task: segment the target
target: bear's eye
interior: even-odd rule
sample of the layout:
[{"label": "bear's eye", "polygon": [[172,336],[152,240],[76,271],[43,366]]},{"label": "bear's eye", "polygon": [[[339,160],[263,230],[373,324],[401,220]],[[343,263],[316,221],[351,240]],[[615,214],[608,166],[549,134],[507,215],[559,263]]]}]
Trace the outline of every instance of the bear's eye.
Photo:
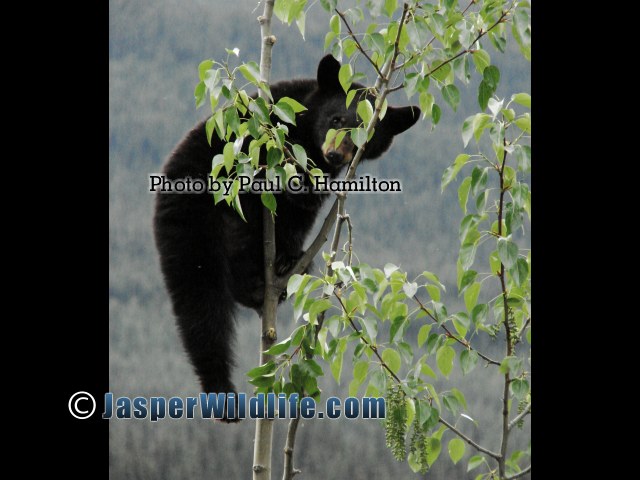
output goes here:
[{"label": "bear's eye", "polygon": [[333,117],[332,122],[331,120],[332,125],[337,126],[341,125],[343,122],[343,118],[341,117]]}]

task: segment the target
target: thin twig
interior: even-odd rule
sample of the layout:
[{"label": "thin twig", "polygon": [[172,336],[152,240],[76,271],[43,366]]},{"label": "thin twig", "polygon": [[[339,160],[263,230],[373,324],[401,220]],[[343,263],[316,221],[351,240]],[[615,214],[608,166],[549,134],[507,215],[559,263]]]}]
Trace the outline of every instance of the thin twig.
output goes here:
[{"label": "thin twig", "polygon": [[444,329],[448,337],[453,339],[468,349],[474,351],[483,359],[488,363],[493,365],[500,366],[500,362],[495,361],[472,347],[468,341],[461,339],[452,333],[444,323],[445,322],[440,323],[436,317],[434,317],[419,299],[415,294],[413,298],[419,305],[421,310],[425,312],[434,322]]},{"label": "thin twig", "polygon": [[349,313],[346,308],[341,298],[336,292],[334,288],[334,295],[338,300],[352,328],[355,332],[359,334],[359,337],[362,342],[369,347],[369,348],[376,356],[380,362],[383,367],[384,367],[399,385],[403,382],[399,378],[390,368],[384,361],[380,355],[376,346],[371,344],[366,338],[361,335],[361,330],[358,329]]},{"label": "thin twig", "polygon": [[519,472],[516,474],[511,476],[505,477],[505,480],[514,480],[523,476],[531,472],[531,465],[529,465],[529,466],[525,468],[520,472]]},{"label": "thin twig", "polygon": [[508,430],[510,430],[517,425],[518,422],[531,412],[531,403],[528,403],[524,410],[513,419],[508,425]]},{"label": "thin twig", "polygon": [[[509,436],[509,397],[510,373],[508,369],[504,376],[504,381],[502,405],[502,419],[501,460],[498,462],[500,478],[504,478],[506,469],[505,458],[507,452]],[[505,272],[505,266],[501,261],[500,266],[499,276],[501,287],[501,294],[503,298],[504,321],[506,340],[506,357],[511,356],[513,352],[513,346],[511,334],[511,328],[509,320],[508,297],[508,292],[506,287]],[[506,190],[504,180],[504,175],[507,157],[507,151],[505,147],[501,167],[499,172],[500,182],[500,192],[498,208],[498,237],[502,237],[502,222],[504,207],[504,194]],[[506,138],[504,142],[506,147]]]},{"label": "thin twig", "polygon": [[346,20],[343,13],[336,8],[335,11],[339,16],[348,30],[350,36],[354,41],[358,49],[366,58],[373,67],[379,77],[382,77],[382,74],[375,62],[371,58],[361,44],[353,32],[350,26]]},{"label": "thin twig", "polygon": [[432,70],[430,70],[424,77],[428,77],[447,64],[453,61],[463,55],[474,51],[471,47],[477,43],[481,38],[492,30],[498,25],[503,22],[506,17],[510,12],[513,7],[513,3],[510,8],[502,12],[500,18],[485,31],[481,31],[477,36],[471,43],[468,48],[462,50],[452,57],[440,64]]},{"label": "thin twig", "polygon": [[478,444],[470,438],[461,432],[441,417],[440,416],[439,422],[443,424],[467,443],[480,452],[484,453],[495,459],[499,461],[501,457],[500,455],[485,448]]},{"label": "thin twig", "polygon": [[353,247],[352,238],[352,232],[353,228],[351,220],[349,215],[345,213],[344,217],[347,225],[347,236],[348,234],[347,241],[348,246],[347,259],[347,265],[351,266],[352,262]]},{"label": "thin twig", "polygon": [[293,463],[293,455],[297,430],[300,419],[300,412],[299,405],[298,403],[296,417],[291,419],[288,426],[286,441],[284,452],[284,465],[283,480],[290,480],[297,474],[302,472],[298,469],[294,468]]}]

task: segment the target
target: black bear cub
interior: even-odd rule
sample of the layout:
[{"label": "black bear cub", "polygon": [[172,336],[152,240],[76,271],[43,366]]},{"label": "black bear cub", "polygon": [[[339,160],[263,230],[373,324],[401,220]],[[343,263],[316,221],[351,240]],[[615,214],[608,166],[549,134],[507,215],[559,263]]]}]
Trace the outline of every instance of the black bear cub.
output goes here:
[{"label": "black bear cub", "polygon": [[[237,303],[260,312],[263,298],[263,255],[262,204],[259,194],[243,194],[240,199],[247,223],[223,201],[215,206],[212,194],[206,192],[187,194],[157,194],[154,220],[154,232],[162,270],[184,345],[200,380],[204,392],[235,392],[231,377],[233,358],[234,310]],[[318,66],[317,79],[301,79],[279,82],[270,87],[275,102],[286,96],[295,99],[309,109],[296,116],[297,126],[289,125],[289,142],[303,146],[309,158],[328,175],[335,177],[352,158],[355,148],[347,135],[341,144],[323,151],[322,146],[328,129],[353,128],[359,125],[356,113],[357,98],[346,108],[346,96],[338,80],[339,62],[329,55],[323,58]],[[323,202],[329,195],[307,192],[277,194],[276,238],[277,274],[286,274],[303,252],[303,243],[314,222]],[[206,180],[211,170],[213,156],[221,152],[224,145],[214,132],[211,146],[207,140],[203,121],[185,136],[168,159],[163,169],[166,178],[173,180],[190,177]],[[420,113],[418,107],[388,108],[385,117],[376,127],[375,133],[364,154],[365,159],[377,158],[390,147],[394,136],[408,129],[418,120]],[[351,88],[363,88],[355,83]]]}]

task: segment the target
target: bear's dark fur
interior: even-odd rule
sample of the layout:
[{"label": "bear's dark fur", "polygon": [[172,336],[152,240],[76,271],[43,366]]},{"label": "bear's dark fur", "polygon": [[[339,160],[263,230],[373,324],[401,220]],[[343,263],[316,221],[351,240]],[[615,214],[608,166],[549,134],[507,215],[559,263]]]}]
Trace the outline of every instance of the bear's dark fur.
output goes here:
[{"label": "bear's dark fur", "polygon": [[[263,255],[262,204],[259,194],[243,194],[241,200],[246,223],[224,201],[215,206],[213,196],[207,192],[198,194],[158,194],[154,219],[154,232],[163,273],[183,342],[199,378],[204,392],[233,392],[234,388],[231,378],[235,304],[239,303],[260,312],[263,298]],[[357,127],[356,98],[346,110],[346,96],[338,81],[339,62],[329,55],[320,62],[316,79],[302,79],[279,82],[270,87],[275,102],[285,96],[295,99],[309,109],[296,116],[297,126],[289,125],[289,143],[303,145],[309,158],[326,173],[333,177],[351,160],[355,150],[347,135],[341,145],[324,152],[321,148],[328,129]],[[303,243],[313,224],[323,202],[329,194],[310,193],[286,193],[277,195],[276,237],[277,273],[285,275],[302,253]],[[185,136],[166,162],[163,171],[168,179],[194,178],[207,179],[211,170],[213,156],[221,152],[224,144],[214,132],[211,146],[207,140],[203,121]],[[368,159],[376,158],[388,149],[395,135],[408,129],[418,120],[420,112],[417,107],[389,108],[384,119],[377,126],[363,158]],[[363,88],[355,83],[351,88]]]}]

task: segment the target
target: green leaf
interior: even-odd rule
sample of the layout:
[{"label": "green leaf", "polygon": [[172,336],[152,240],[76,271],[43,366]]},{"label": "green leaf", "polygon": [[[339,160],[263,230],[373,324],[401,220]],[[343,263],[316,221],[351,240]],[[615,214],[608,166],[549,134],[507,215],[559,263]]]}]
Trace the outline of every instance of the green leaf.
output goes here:
[{"label": "green leaf", "polygon": [[494,92],[499,84],[500,78],[500,72],[498,68],[493,65],[489,65],[484,69],[483,74],[483,79],[489,86]]},{"label": "green leaf", "polygon": [[530,117],[528,113],[525,113],[525,114],[517,118],[514,123],[522,130],[527,133],[531,133],[531,121]]},{"label": "green leaf", "polygon": [[432,112],[432,108],[434,104],[434,99],[433,95],[427,92],[421,92],[419,98],[419,104],[420,108],[425,116]]},{"label": "green leaf", "polygon": [[207,139],[209,143],[210,146],[211,144],[212,136],[215,129],[215,118],[216,117],[212,116],[207,119],[207,120],[205,124],[205,127]]},{"label": "green leaf", "polygon": [[473,121],[472,126],[474,138],[478,142],[483,132],[487,127],[491,125],[491,116],[483,113],[475,114]]},{"label": "green leaf", "polygon": [[473,60],[477,70],[480,74],[487,68],[486,67],[490,65],[490,57],[488,53],[484,50],[476,50],[473,54]]},{"label": "green leaf", "polygon": [[501,261],[507,269],[511,268],[515,264],[517,260],[518,254],[518,247],[515,243],[510,241],[505,238],[498,238],[497,248],[498,254]]},{"label": "green leaf", "polygon": [[326,298],[321,299],[316,301],[310,306],[309,311],[309,321],[312,325],[316,325],[317,323],[316,319],[318,314],[327,310],[333,306],[330,300]]},{"label": "green leaf", "polygon": [[476,252],[477,247],[477,243],[475,240],[474,242],[466,243],[461,246],[459,254],[460,261],[463,269],[468,270],[473,264]]},{"label": "green leaf", "polygon": [[262,192],[261,195],[261,199],[262,203],[271,213],[275,213],[276,209],[276,203],[277,205],[276,199],[273,193],[269,192]]},{"label": "green leaf", "polygon": [[455,158],[453,165],[449,166],[445,171],[442,178],[441,188],[441,192],[443,192],[447,185],[456,177],[458,173],[466,163],[471,156],[467,154],[460,154]]},{"label": "green leaf", "polygon": [[429,376],[435,379],[437,378],[437,374],[432,370],[430,366],[426,364],[422,364],[420,370],[422,374]]},{"label": "green leaf", "polygon": [[357,112],[358,116],[362,119],[365,124],[368,125],[374,113],[373,108],[370,102],[366,98],[358,103],[357,108]]},{"label": "green leaf", "polygon": [[309,275],[304,275],[294,274],[289,278],[287,286],[287,298],[296,293],[302,290],[306,285],[310,279]]},{"label": "green leaf", "polygon": [[251,83],[255,85],[258,85],[260,77],[260,69],[257,63],[253,61],[251,61],[238,67],[239,70],[246,79]]},{"label": "green leaf", "polygon": [[[344,348],[338,348],[335,355],[332,360],[330,366],[331,371],[334,378],[338,384],[340,384],[340,380],[342,369],[344,352]],[[346,340],[345,338],[340,340]],[[346,342],[344,345],[346,346]]]},{"label": "green leaf", "polygon": [[471,312],[476,305],[479,293],[480,293],[481,285],[479,282],[475,282],[466,290],[464,296],[464,300],[467,311]]},{"label": "green leaf", "polygon": [[293,149],[293,153],[296,161],[306,172],[307,169],[307,159],[308,161],[307,155],[303,147],[297,144],[294,144],[292,148]]},{"label": "green leaf", "polygon": [[327,12],[331,12],[332,11],[336,8],[337,4],[337,0],[320,0],[321,5]]},{"label": "green leaf", "polygon": [[480,109],[484,111],[488,107],[488,102],[495,90],[484,80],[482,80],[479,85],[478,94],[478,102]]},{"label": "green leaf", "polygon": [[236,135],[239,135],[240,120],[237,111],[235,107],[231,107],[226,110],[224,115],[225,117],[225,122],[232,130]]},{"label": "green leaf", "polygon": [[350,131],[350,135],[351,139],[355,145],[359,148],[367,141],[367,131],[363,128],[355,128]]},{"label": "green leaf", "polygon": [[528,108],[531,108],[531,97],[529,94],[525,93],[518,93],[513,95],[512,94],[511,100],[515,102]]},{"label": "green leaf", "polygon": [[441,289],[446,292],[446,289],[437,276],[433,273],[428,271],[424,271],[421,275],[426,279],[436,285]]},{"label": "green leaf", "polygon": [[439,456],[441,451],[441,440],[438,438],[432,437],[428,439],[427,450],[427,462],[432,466]]},{"label": "green leaf", "polygon": [[489,261],[491,273],[495,275],[499,274],[500,270],[501,261],[497,251],[492,251],[489,257]]},{"label": "green leaf", "polygon": [[353,372],[353,377],[361,382],[366,378],[368,372],[369,366],[369,362],[365,360],[360,360],[355,364]]},{"label": "green leaf", "polygon": [[460,337],[465,338],[470,326],[470,322],[469,317],[465,312],[461,312],[454,314],[451,318],[455,328]]},{"label": "green leaf", "polygon": [[385,0],[384,11],[390,19],[397,8],[397,0]]},{"label": "green leaf", "polygon": [[301,344],[304,337],[306,333],[305,327],[307,326],[303,325],[294,330],[291,335],[291,340],[292,338],[291,344],[295,347],[299,346]]},{"label": "green leaf", "polygon": [[489,308],[487,304],[478,304],[471,310],[471,319],[474,324],[477,327],[485,322],[488,315]]},{"label": "green leaf", "polygon": [[432,121],[434,125],[437,125],[441,117],[441,109],[438,105],[434,103],[432,107],[431,112]]},{"label": "green leaf", "polygon": [[473,283],[476,278],[477,274],[477,272],[473,270],[468,270],[463,273],[460,281],[459,290],[459,295],[463,293],[467,287]]},{"label": "green leaf", "polygon": [[453,84],[449,84],[442,88],[442,94],[444,99],[451,107],[455,112],[460,101],[460,94],[458,88]]},{"label": "green leaf", "polygon": [[471,176],[467,176],[461,183],[458,190],[458,198],[460,207],[466,216],[467,210],[467,206],[470,188],[471,182]]},{"label": "green leaf", "polygon": [[383,351],[382,355],[382,359],[387,366],[397,375],[401,367],[401,358],[399,353],[395,350],[391,348],[388,348]]},{"label": "green leaf", "polygon": [[384,271],[385,277],[389,278],[391,274],[399,269],[399,267],[391,263],[387,263],[384,267]]},{"label": "green leaf", "polygon": [[443,64],[444,60],[437,60],[433,62],[430,72],[430,75],[440,82],[444,84],[447,80],[447,78],[452,72],[450,63],[445,64],[441,67],[439,66]]},{"label": "green leaf", "polygon": [[375,339],[377,335],[377,323],[375,319],[371,317],[365,317],[360,319],[360,320],[364,327],[367,334],[371,339]]},{"label": "green leaf", "polygon": [[463,123],[462,132],[463,145],[466,148],[470,140],[473,136],[473,126],[475,118],[475,114],[466,118]]},{"label": "green leaf", "polygon": [[373,51],[379,55],[383,55],[385,50],[385,42],[384,38],[381,34],[376,32],[371,34],[364,37],[365,41],[370,47]]},{"label": "green leaf", "polygon": [[305,27],[307,23],[307,16],[305,12],[301,11],[296,18],[296,24],[298,27],[299,32],[300,30],[300,35],[302,35],[302,39],[304,40],[304,35]]},{"label": "green leaf", "polygon": [[330,22],[330,29],[338,36],[341,32],[341,22],[340,17],[336,14],[335,14],[331,17]]},{"label": "green leaf", "polygon": [[274,113],[283,121],[291,124],[296,125],[295,118],[295,113],[292,107],[285,103],[278,102],[278,104],[274,105],[273,108]]},{"label": "green leaf", "polygon": [[434,301],[439,302],[441,297],[439,288],[435,285],[426,285],[425,287],[429,295]]},{"label": "green leaf", "polygon": [[454,438],[449,441],[448,447],[448,452],[451,459],[454,464],[457,464],[458,462],[463,456],[465,452],[465,443],[460,438]]},{"label": "green leaf", "polygon": [[479,356],[475,351],[465,349],[460,352],[460,364],[463,375],[467,374],[473,370],[477,364]]},{"label": "green leaf", "polygon": [[265,351],[266,354],[275,356],[283,353],[287,351],[291,343],[291,338],[289,337],[283,341],[270,347],[267,351]]},{"label": "green leaf", "polygon": [[421,348],[426,341],[431,330],[432,326],[429,324],[425,324],[420,328],[417,339],[418,345]]},{"label": "green leaf", "polygon": [[258,387],[270,387],[273,385],[275,378],[275,371],[273,373],[253,378],[249,380],[249,384],[250,383]]},{"label": "green leaf", "polygon": [[225,144],[223,148],[223,153],[224,163],[225,169],[228,175],[230,173],[233,167],[235,158],[233,150],[233,144],[234,143],[230,142]]},{"label": "green leaf", "polygon": [[196,104],[196,108],[198,108],[202,106],[205,102],[205,98],[206,88],[205,83],[202,81],[196,85],[194,92],[194,96]]},{"label": "green leaf", "polygon": [[198,67],[199,79],[204,82],[205,76],[205,72],[213,67],[213,61],[209,59],[210,60],[205,60],[200,63]]},{"label": "green leaf", "polygon": [[288,22],[289,17],[293,4],[293,0],[278,0],[273,7],[273,12],[276,16],[278,18],[283,22]]},{"label": "green leaf", "polygon": [[267,164],[268,168],[272,168],[279,164],[281,161],[283,157],[283,152],[277,148],[269,148],[268,152],[267,153]]},{"label": "green leaf", "polygon": [[509,273],[515,282],[519,286],[523,286],[526,281],[529,271],[529,267],[527,261],[523,258],[517,258],[516,263],[509,269]]},{"label": "green leaf", "polygon": [[357,92],[357,90],[351,90],[347,93],[346,100],[346,108],[348,109],[354,98]]},{"label": "green leaf", "polygon": [[294,99],[293,99],[289,97],[283,97],[276,103],[279,105],[283,103],[286,104],[293,109],[294,112],[297,113],[307,110],[307,108]]},{"label": "green leaf", "polygon": [[510,384],[510,388],[512,393],[516,399],[520,400],[524,400],[529,391],[529,384],[525,379],[513,378]]},{"label": "green leaf", "polygon": [[484,458],[480,455],[475,455],[470,458],[468,462],[467,471],[468,472],[478,467],[484,463]]},{"label": "green leaf", "polygon": [[504,374],[509,373],[514,377],[520,375],[522,368],[523,359],[515,356],[508,356],[503,359],[499,368],[500,373],[504,375]]},{"label": "green leaf", "polygon": [[339,82],[345,92],[348,92],[350,86],[352,81],[353,71],[351,65],[348,63],[341,65],[338,75]]},{"label": "green leaf", "polygon": [[453,362],[455,358],[455,351],[452,347],[447,345],[443,345],[437,350],[436,357],[436,362],[439,369],[447,379],[453,367]]},{"label": "green leaf", "polygon": [[394,318],[391,323],[391,328],[389,331],[389,341],[392,342],[396,339],[396,334],[400,331],[402,326],[403,326],[407,319],[407,317],[401,315]]},{"label": "green leaf", "polygon": [[269,360],[268,362],[263,365],[254,368],[247,372],[246,375],[251,378],[265,375],[276,371],[276,365],[273,360]]}]

